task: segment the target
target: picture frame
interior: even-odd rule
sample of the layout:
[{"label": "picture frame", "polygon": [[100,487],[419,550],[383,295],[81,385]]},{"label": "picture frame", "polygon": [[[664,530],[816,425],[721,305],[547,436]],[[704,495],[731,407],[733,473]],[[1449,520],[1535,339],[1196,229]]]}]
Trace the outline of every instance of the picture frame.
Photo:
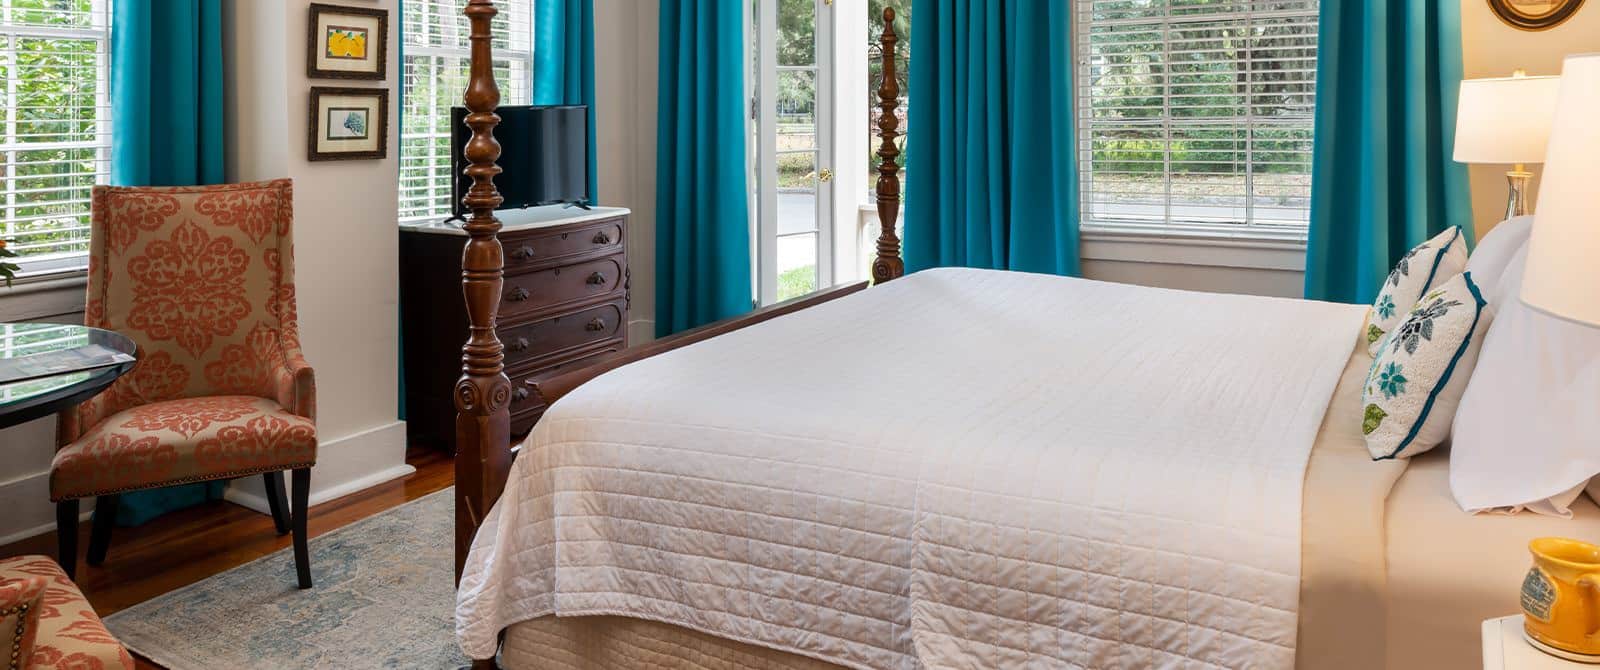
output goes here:
[{"label": "picture frame", "polygon": [[308,161],[319,161],[382,159],[387,157],[389,90],[384,88],[336,87],[311,87],[308,123]]},{"label": "picture frame", "polygon": [[308,25],[306,72],[308,78],[325,78],[382,81],[386,76],[386,60],[389,33],[387,9],[356,7],[311,3]]},{"label": "picture frame", "polygon": [[1570,19],[1584,5],[1584,0],[1487,0],[1491,11],[1503,22],[1518,29],[1528,31],[1539,31],[1551,29]]}]

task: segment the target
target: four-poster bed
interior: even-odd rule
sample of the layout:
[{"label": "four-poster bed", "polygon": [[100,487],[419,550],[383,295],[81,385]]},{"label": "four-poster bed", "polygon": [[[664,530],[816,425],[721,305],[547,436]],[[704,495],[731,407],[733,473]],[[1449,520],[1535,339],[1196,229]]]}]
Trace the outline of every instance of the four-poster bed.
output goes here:
[{"label": "four-poster bed", "polygon": [[[900,202],[893,21],[885,20],[878,211],[882,225],[869,291],[865,283],[839,287],[630,349],[605,363],[541,381],[532,387],[551,407],[515,459],[508,445],[508,382],[494,322],[503,265],[495,218],[496,90],[490,67],[491,0],[470,0],[471,50],[468,221],[462,283],[472,327],[457,388],[457,632],[467,653],[483,660],[499,650],[506,667],[862,668],[1182,665],[1322,668],[1451,666],[1472,651],[1477,619],[1513,610],[1524,560],[1516,541],[1482,547],[1483,531],[1509,538],[1551,531],[1548,519],[1483,522],[1446,506],[1444,449],[1423,455],[1403,482],[1406,461],[1371,462],[1361,436],[1361,388],[1372,359],[1362,341],[1363,309],[1348,305],[1162,290],[1013,272],[943,269],[904,276],[895,227]],[[1437,546],[1475,547],[1440,575]],[[1391,630],[1390,620],[1427,620],[1420,635]]]}]

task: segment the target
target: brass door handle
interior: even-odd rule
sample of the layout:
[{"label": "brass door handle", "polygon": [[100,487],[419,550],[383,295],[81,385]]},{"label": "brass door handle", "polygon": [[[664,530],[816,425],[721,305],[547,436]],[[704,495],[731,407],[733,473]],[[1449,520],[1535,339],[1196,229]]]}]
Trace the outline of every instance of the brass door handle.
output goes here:
[{"label": "brass door handle", "polygon": [[586,330],[593,332],[596,332],[604,330],[606,326],[605,321],[601,318],[595,318],[586,324]]},{"label": "brass door handle", "polygon": [[605,283],[606,279],[603,273],[597,271],[590,275],[587,280],[587,284],[592,285],[601,285]]},{"label": "brass door handle", "polygon": [[819,181],[824,182],[830,182],[834,176],[833,170],[825,168],[819,171],[818,176]]}]

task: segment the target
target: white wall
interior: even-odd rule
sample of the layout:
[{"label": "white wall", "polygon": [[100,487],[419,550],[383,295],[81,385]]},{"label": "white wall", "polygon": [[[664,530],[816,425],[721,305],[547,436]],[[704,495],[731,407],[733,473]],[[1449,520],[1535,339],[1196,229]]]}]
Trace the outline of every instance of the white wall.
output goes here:
[{"label": "white wall", "polygon": [[624,206],[632,209],[627,243],[631,276],[630,341],[636,344],[653,339],[655,315],[654,248],[657,81],[659,0],[595,0],[597,165],[601,204],[612,206]]}]

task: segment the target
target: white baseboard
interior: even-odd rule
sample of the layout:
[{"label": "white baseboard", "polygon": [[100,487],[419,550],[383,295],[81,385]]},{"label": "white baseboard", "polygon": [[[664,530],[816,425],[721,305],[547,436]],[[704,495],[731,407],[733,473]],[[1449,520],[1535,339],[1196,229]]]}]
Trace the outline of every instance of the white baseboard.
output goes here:
[{"label": "white baseboard", "polygon": [[[310,504],[315,505],[410,474],[416,470],[405,462],[405,423],[397,421],[319,444],[318,465],[313,468]],[[0,518],[0,546],[54,530],[54,504],[49,501],[49,472],[45,471],[26,475],[0,483],[0,509],[7,510]],[[224,497],[229,501],[264,514],[269,513],[261,476],[243,478],[230,482]],[[86,518],[93,505],[93,500],[83,502]]]},{"label": "white baseboard", "polygon": [[[415,468],[405,463],[405,422],[396,421],[385,425],[319,444],[317,465],[312,469],[309,505],[314,506],[415,472]],[[264,514],[270,514],[261,477],[247,477],[230,482],[223,499]]]},{"label": "white baseboard", "polygon": [[649,342],[656,339],[655,332],[656,324],[654,320],[633,320],[628,323],[628,333],[629,343],[634,346]]}]

